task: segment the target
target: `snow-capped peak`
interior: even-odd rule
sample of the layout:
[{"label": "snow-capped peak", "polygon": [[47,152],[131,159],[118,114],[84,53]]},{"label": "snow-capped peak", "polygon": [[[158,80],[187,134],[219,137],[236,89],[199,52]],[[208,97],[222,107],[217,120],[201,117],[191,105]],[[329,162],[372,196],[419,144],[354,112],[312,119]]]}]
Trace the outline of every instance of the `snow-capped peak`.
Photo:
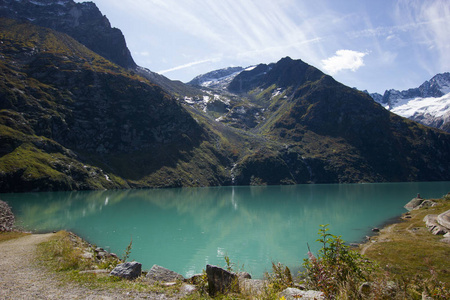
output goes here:
[{"label": "snow-capped peak", "polygon": [[444,95],[450,93],[450,73],[448,72],[444,73],[438,74],[435,76],[429,81],[431,86],[436,86],[436,88],[440,90]]},{"label": "snow-capped peak", "polygon": [[399,115],[416,121],[426,125],[444,129],[449,128],[446,124],[450,122],[450,73],[446,73],[438,74],[418,87],[402,91],[391,89],[386,91],[382,97],[380,94],[370,94],[375,101],[381,104],[387,109]]}]

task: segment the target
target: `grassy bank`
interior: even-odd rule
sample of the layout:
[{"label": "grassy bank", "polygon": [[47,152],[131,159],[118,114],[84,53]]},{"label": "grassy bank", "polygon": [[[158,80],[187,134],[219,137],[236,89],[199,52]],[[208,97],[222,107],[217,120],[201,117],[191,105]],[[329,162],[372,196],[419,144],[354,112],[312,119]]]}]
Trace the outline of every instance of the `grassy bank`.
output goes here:
[{"label": "grassy bank", "polygon": [[110,271],[118,264],[124,261],[113,257],[98,259],[95,258],[94,246],[91,246],[80,238],[66,231],[61,231],[56,233],[50,241],[40,244],[38,248],[38,262],[53,272],[57,273],[64,282],[74,282],[93,289],[126,290],[148,293],[163,293],[168,296],[174,295],[180,292],[181,282],[169,287],[158,284],[151,284],[142,276],[135,280],[126,280],[113,276],[109,276]]},{"label": "grassy bank", "polygon": [[440,214],[450,209],[450,193],[441,199],[431,199],[438,204],[434,207],[428,207],[406,213],[402,217],[402,221],[398,223],[390,225],[380,231],[379,235],[371,238],[371,240],[361,247],[361,253],[371,260],[377,263],[389,278],[411,288],[415,287],[422,291],[434,285],[437,288],[441,287],[447,291],[447,297],[450,297],[450,244],[442,242],[442,235],[434,235],[427,229],[423,220],[426,215],[431,214]]}]

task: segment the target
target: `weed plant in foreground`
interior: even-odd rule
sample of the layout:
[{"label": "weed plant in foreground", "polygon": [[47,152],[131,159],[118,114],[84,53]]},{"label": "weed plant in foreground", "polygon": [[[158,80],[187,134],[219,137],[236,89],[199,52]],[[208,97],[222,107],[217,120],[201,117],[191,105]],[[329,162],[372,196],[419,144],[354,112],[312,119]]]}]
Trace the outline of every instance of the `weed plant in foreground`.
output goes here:
[{"label": "weed plant in foreground", "polygon": [[304,268],[305,282],[309,288],[322,291],[327,298],[333,298],[337,296],[341,293],[341,289],[345,287],[353,292],[358,292],[358,284],[367,281],[370,277],[372,270],[372,266],[370,262],[363,258],[363,256],[349,248],[340,237],[328,233],[329,230],[328,225],[321,225],[319,232],[320,237],[317,241],[321,243],[322,247],[318,252],[317,257],[309,251],[308,258],[304,260]]}]

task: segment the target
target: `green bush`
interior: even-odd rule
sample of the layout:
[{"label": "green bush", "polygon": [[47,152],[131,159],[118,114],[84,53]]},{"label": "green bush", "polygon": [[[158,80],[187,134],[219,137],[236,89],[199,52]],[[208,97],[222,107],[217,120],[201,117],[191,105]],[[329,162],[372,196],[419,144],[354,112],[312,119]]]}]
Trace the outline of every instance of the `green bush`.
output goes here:
[{"label": "green bush", "polygon": [[323,247],[318,251],[317,258],[310,250],[308,253],[308,258],[304,260],[304,268],[305,282],[309,288],[322,291],[327,298],[335,298],[343,287],[347,290],[352,290],[357,292],[359,284],[367,280],[371,272],[371,264],[358,253],[350,249],[343,241],[340,236],[336,236],[329,233],[328,225],[321,225],[319,232],[320,237],[317,241],[321,243]]}]

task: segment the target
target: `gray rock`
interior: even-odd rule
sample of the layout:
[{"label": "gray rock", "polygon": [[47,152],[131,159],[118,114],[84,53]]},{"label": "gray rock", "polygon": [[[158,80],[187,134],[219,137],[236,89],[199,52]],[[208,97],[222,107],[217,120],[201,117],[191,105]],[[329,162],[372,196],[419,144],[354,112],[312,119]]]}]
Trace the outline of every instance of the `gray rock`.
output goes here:
[{"label": "gray rock", "polygon": [[432,207],[436,206],[437,204],[436,202],[429,200],[425,200],[417,207],[413,209],[418,209]]},{"label": "gray rock", "polygon": [[431,231],[433,233],[431,234],[438,235],[446,235],[444,234],[448,233],[448,229],[444,228],[446,227],[439,226],[434,227]]},{"label": "gray rock", "polygon": [[437,222],[438,216],[439,215],[431,214],[430,215],[426,215],[423,220],[425,223],[427,228],[435,235],[444,235],[450,231],[450,230],[445,227],[442,226]]},{"label": "gray rock", "polygon": [[0,201],[0,232],[11,231],[14,224],[15,220],[14,214],[12,213],[11,209],[7,203],[1,200]]},{"label": "gray rock", "polygon": [[96,258],[100,260],[105,259],[109,257],[109,253],[105,251],[100,251],[102,252],[97,252],[96,254]]},{"label": "gray rock", "polygon": [[415,198],[414,198],[410,201],[404,206],[406,209],[410,211],[415,209],[420,205],[421,205],[424,200],[424,199],[419,196]]},{"label": "gray rock", "polygon": [[240,292],[245,295],[259,296],[263,296],[267,286],[267,282],[266,280],[256,279],[251,279],[239,277],[239,284]]},{"label": "gray rock", "polygon": [[142,268],[142,264],[137,262],[125,262],[127,263],[123,263],[116,266],[112,272],[111,270],[110,276],[117,276],[123,278],[130,279],[134,279],[140,276],[141,274]]},{"label": "gray rock", "polygon": [[93,253],[88,251],[84,251],[82,255],[81,256],[85,259],[93,259],[94,257]]},{"label": "gray rock", "polygon": [[197,292],[197,288],[193,285],[189,284],[183,284],[181,287],[180,292],[184,295],[189,295],[195,292],[196,290]]},{"label": "gray rock", "polygon": [[288,288],[279,294],[280,297],[285,297],[286,300],[295,300],[301,298],[299,299],[308,300],[322,300],[326,298],[322,292],[309,290],[310,291],[304,291],[294,288]]},{"label": "gray rock", "polygon": [[442,226],[450,230],[450,210],[447,211],[437,216],[437,222]]},{"label": "gray rock", "polygon": [[149,271],[146,276],[146,278],[154,281],[167,282],[171,282],[179,280],[184,280],[183,276],[175,272],[165,268],[157,265],[153,265],[151,269]]},{"label": "gray rock", "polygon": [[423,220],[425,223],[426,227],[431,228],[437,225],[437,220],[436,222],[437,216],[438,215],[432,214],[428,214],[430,215],[426,215]]},{"label": "gray rock", "polygon": [[208,291],[210,296],[214,296],[218,293],[227,294],[228,292],[239,291],[239,283],[238,276],[234,273],[228,271],[216,266],[211,265],[207,265],[206,269],[208,284]]}]

